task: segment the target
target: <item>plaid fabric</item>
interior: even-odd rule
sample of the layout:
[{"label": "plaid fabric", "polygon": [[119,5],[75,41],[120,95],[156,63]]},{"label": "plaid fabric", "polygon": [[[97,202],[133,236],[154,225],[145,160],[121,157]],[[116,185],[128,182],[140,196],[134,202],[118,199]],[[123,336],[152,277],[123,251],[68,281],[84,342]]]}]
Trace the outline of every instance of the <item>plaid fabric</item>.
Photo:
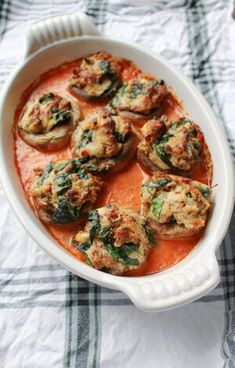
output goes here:
[{"label": "plaid fabric", "polygon": [[[210,368],[223,367],[235,368],[235,251],[233,246],[235,241],[235,216],[218,254],[221,272],[221,282],[213,292],[194,303],[174,311],[153,315],[138,311],[124,294],[99,287],[73,275],[51,260],[27,235],[11,211],[1,189],[0,191],[0,289],[0,367],[9,368],[22,367],[26,368],[59,367],[73,368],[94,367],[133,367],[137,368],[170,367]],[[235,111],[234,107],[235,93],[235,44],[232,40],[234,27],[232,16],[232,0],[147,0],[143,1],[119,0],[77,0],[21,0],[3,0],[0,4],[0,84],[4,82],[10,72],[20,60],[23,54],[24,30],[28,23],[52,14],[80,11],[86,12],[101,31],[119,38],[145,44],[154,50],[161,53],[182,69],[185,74],[195,82],[211,105],[226,131],[233,156],[235,156]]]}]

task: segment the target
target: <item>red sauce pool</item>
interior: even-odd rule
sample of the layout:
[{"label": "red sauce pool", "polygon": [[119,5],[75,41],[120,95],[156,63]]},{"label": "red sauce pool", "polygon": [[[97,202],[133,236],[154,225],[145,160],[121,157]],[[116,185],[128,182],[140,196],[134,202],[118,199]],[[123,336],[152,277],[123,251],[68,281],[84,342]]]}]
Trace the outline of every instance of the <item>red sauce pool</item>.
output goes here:
[{"label": "red sauce pool", "polygon": [[[104,188],[96,204],[97,208],[103,206],[108,203],[113,203],[138,211],[140,207],[140,191],[141,183],[149,176],[140,166],[134,158],[130,163],[122,170],[114,174],[105,176],[105,181]],[[21,180],[27,200],[33,208],[30,192],[30,184],[31,180],[34,175],[34,168],[39,167],[44,165],[52,160],[63,160],[71,157],[70,151],[69,147],[53,153],[43,153],[36,150],[27,145],[19,136],[15,128],[15,164]],[[187,256],[195,246],[199,240],[201,235],[189,239],[183,240],[157,240],[157,244],[153,249],[146,263],[140,270],[131,272],[127,275],[137,276],[141,276],[159,272],[177,263]],[[22,97],[21,103],[16,111],[15,124],[16,125],[23,107],[25,103],[36,95],[48,92],[63,92],[67,89],[68,79],[74,66],[78,64],[79,60],[70,63],[66,63],[44,74],[37,83],[29,87]],[[82,254],[71,246],[71,239],[76,232],[74,226],[51,226],[46,226],[47,229],[58,243],[77,258],[84,262]],[[122,80],[127,81],[140,73],[139,69],[131,63],[125,60],[120,59],[119,64],[122,69]],[[169,118],[176,119],[184,115],[183,110],[177,100],[173,97],[168,101],[165,113]],[[191,176],[194,179],[209,184],[211,179],[208,169],[200,163],[194,170]],[[90,103],[77,99],[83,118],[92,110],[103,108],[104,104],[100,103]]]}]

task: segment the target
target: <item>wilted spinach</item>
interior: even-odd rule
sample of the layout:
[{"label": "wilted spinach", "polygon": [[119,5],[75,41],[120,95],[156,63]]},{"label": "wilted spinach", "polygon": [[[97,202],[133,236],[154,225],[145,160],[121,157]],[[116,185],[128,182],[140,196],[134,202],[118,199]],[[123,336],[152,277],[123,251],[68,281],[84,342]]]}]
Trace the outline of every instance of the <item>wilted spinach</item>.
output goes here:
[{"label": "wilted spinach", "polygon": [[116,74],[116,72],[113,68],[110,62],[106,60],[101,60],[99,63],[100,68],[104,74],[105,75],[111,75]]},{"label": "wilted spinach", "polygon": [[107,250],[113,258],[119,261],[120,261],[126,265],[138,265],[139,263],[138,259],[130,258],[129,256],[133,251],[137,251],[139,247],[140,246],[132,242],[125,243],[119,247],[115,247],[114,245],[114,241],[113,237],[111,233],[111,226],[105,226],[101,231],[101,237],[104,245]]},{"label": "wilted spinach", "polygon": [[100,231],[101,227],[99,215],[97,210],[93,210],[89,212],[88,217],[88,221],[89,221],[91,225],[90,234],[90,242],[92,243],[93,241]]},{"label": "wilted spinach", "polygon": [[54,98],[54,94],[52,93],[48,93],[46,94],[45,94],[42,96],[41,97],[39,100],[40,105],[41,104],[44,104]]},{"label": "wilted spinach", "polygon": [[45,166],[43,174],[40,177],[38,183],[39,186],[43,185],[45,179],[49,177],[49,175],[53,168],[53,164],[51,163],[49,163]]},{"label": "wilted spinach", "polygon": [[87,129],[83,131],[80,139],[78,147],[80,148],[85,146],[91,142],[92,140],[92,135],[93,135],[91,130]]},{"label": "wilted spinach", "polygon": [[127,139],[127,135],[123,135],[119,132],[117,131],[113,131],[113,133],[116,139],[119,143],[125,143]]},{"label": "wilted spinach", "polygon": [[156,244],[156,240],[155,239],[152,231],[149,226],[145,223],[143,224],[142,225],[145,231],[147,237],[150,243],[154,245]]},{"label": "wilted spinach", "polygon": [[89,243],[79,243],[75,241],[76,247],[78,249],[83,252],[87,251],[91,246],[91,244]]},{"label": "wilted spinach", "polygon": [[142,186],[150,189],[154,189],[166,186],[166,185],[172,180],[164,178],[166,179],[160,179],[156,181],[151,181],[142,185]]},{"label": "wilted spinach", "polygon": [[61,109],[54,112],[52,112],[52,117],[55,122],[55,126],[56,126],[69,122],[71,120],[71,116],[70,112],[66,109]]},{"label": "wilted spinach", "polygon": [[170,157],[169,155],[165,153],[164,148],[164,144],[160,143],[161,144],[154,144],[154,149],[155,151],[162,160],[163,161],[169,166],[171,167],[173,166],[171,160],[170,162]]},{"label": "wilted spinach", "polygon": [[80,214],[81,207],[74,207],[70,206],[69,202],[67,198],[63,196],[62,195],[59,199],[59,201],[58,205],[55,210],[52,216],[52,220],[54,223],[63,224],[69,223],[74,221],[78,219]]},{"label": "wilted spinach", "polygon": [[210,194],[210,190],[211,189],[207,188],[201,186],[200,185],[199,190],[204,197],[207,198],[208,198]]},{"label": "wilted spinach", "polygon": [[164,202],[164,200],[162,198],[158,197],[154,197],[152,201],[151,208],[150,206],[151,211],[156,219],[159,219]]},{"label": "wilted spinach", "polygon": [[138,97],[139,95],[143,95],[147,93],[147,89],[145,88],[144,84],[143,84],[140,82],[136,82],[136,83],[132,85],[130,92],[130,98],[134,99]]},{"label": "wilted spinach", "polygon": [[69,177],[69,174],[67,173],[59,175],[58,174],[55,178],[55,189],[57,193],[58,195],[66,189],[70,188],[72,185],[72,183]]}]

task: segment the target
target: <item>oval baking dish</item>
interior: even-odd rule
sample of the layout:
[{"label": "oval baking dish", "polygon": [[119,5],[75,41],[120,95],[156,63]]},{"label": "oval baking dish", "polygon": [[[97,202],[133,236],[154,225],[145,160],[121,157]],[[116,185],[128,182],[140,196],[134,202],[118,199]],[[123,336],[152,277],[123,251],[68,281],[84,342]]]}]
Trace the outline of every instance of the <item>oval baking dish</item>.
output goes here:
[{"label": "oval baking dish", "polygon": [[[219,281],[219,269],[215,253],[223,238],[230,222],[233,206],[234,187],[232,162],[224,133],[207,103],[194,86],[173,66],[161,56],[151,52],[144,48],[133,44],[101,36],[89,20],[84,14],[78,13],[73,15],[59,16],[45,19],[32,25],[28,31],[25,58],[21,64],[10,76],[2,89],[0,99],[0,114],[1,118],[0,135],[1,144],[0,161],[2,184],[11,205],[19,219],[31,236],[37,241],[39,245],[60,263],[74,273],[86,279],[102,286],[121,290],[128,295],[135,305],[146,311],[156,311],[169,309],[192,301],[200,297],[215,287]],[[31,83],[39,78],[44,72],[59,65],[101,50],[105,50],[114,56],[127,58],[136,62],[141,69],[166,81],[174,90],[178,98],[182,101],[190,119],[199,122],[200,126],[210,150],[214,167],[213,181],[212,186],[216,185],[213,190],[213,207],[209,221],[203,236],[197,245],[185,259],[174,266],[158,274],[141,277],[116,276],[98,271],[80,262],[64,249],[57,244],[40,222],[33,214],[25,198],[15,166],[14,157],[14,144],[12,130],[14,115],[22,94]]]}]

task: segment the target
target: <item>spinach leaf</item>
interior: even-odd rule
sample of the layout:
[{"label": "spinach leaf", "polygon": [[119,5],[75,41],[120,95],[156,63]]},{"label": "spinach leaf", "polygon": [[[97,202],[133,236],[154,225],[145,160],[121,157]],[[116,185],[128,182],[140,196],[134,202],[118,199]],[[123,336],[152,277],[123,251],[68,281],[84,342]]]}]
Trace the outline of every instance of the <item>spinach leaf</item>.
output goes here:
[{"label": "spinach leaf", "polygon": [[83,63],[85,63],[89,65],[93,65],[94,63],[93,59],[92,61],[88,56],[88,58],[84,58]]},{"label": "spinach leaf", "polygon": [[46,94],[45,94],[42,96],[41,97],[39,100],[40,105],[41,104],[44,104],[48,102],[49,101],[54,98],[54,94],[52,93],[48,93]]},{"label": "spinach leaf", "polygon": [[100,68],[104,74],[108,74],[109,70],[109,62],[106,60],[101,60],[99,63]]},{"label": "spinach leaf", "polygon": [[93,135],[91,130],[87,129],[86,131],[85,129],[82,133],[78,147],[80,148],[85,146],[91,142],[92,140],[92,135]]},{"label": "spinach leaf", "polygon": [[173,216],[175,215],[172,215],[170,221],[169,220],[168,224],[177,224],[177,221],[175,217]]},{"label": "spinach leaf", "polygon": [[117,131],[113,131],[113,133],[116,139],[119,143],[125,143],[127,139],[127,135],[123,136],[120,132]]},{"label": "spinach leaf", "polygon": [[51,163],[49,163],[45,166],[43,174],[40,177],[38,183],[39,186],[43,185],[45,179],[49,177],[49,175],[53,168],[53,164]]},{"label": "spinach leaf", "polygon": [[114,240],[110,232],[111,228],[111,226],[109,225],[105,227],[101,230],[101,237],[104,244],[104,245],[113,258],[117,260],[119,259],[119,257],[115,247],[113,245]]},{"label": "spinach leaf", "polygon": [[152,203],[150,208],[152,213],[153,213],[154,217],[157,217],[155,218],[159,219],[161,212],[164,202],[164,200],[163,199],[159,197],[155,197],[154,199],[153,197]]},{"label": "spinach leaf", "polygon": [[81,167],[76,170],[77,175],[81,178],[80,179],[84,180],[88,180],[89,178],[89,177],[84,168],[82,167]]},{"label": "spinach leaf", "polygon": [[65,174],[61,174],[64,175],[64,176],[72,173],[76,173],[80,178],[84,180],[88,180],[89,178],[89,177],[86,171],[81,165],[87,162],[87,159],[83,160],[84,159],[71,159],[60,163],[56,163],[54,166],[54,167],[58,172],[62,170],[70,163],[72,164],[72,166]]},{"label": "spinach leaf", "polygon": [[81,158],[73,159],[72,162],[77,166],[81,166],[81,165],[86,163],[90,160],[89,159],[88,157],[85,157]]},{"label": "spinach leaf", "polygon": [[54,223],[63,224],[69,223],[74,221],[79,218],[80,212],[81,207],[71,207],[67,198],[62,196],[59,198],[59,202],[58,205],[55,210],[52,216],[52,220]]},{"label": "spinach leaf", "polygon": [[126,257],[122,259],[124,263],[124,264],[129,265],[139,265],[139,260],[136,258]]},{"label": "spinach leaf", "polygon": [[49,163],[45,166],[45,170],[48,174],[49,173],[51,172],[53,168],[53,164],[51,162]]},{"label": "spinach leaf", "polygon": [[65,160],[67,161],[59,162],[54,164],[54,167],[56,171],[60,171],[64,169],[67,165],[69,162],[69,160]]},{"label": "spinach leaf", "polygon": [[143,95],[148,92],[147,91],[143,84],[139,82],[136,82],[132,87],[130,93],[130,98],[134,99],[138,97],[139,95]]},{"label": "spinach leaf", "polygon": [[78,250],[79,248],[79,250],[84,252],[88,250],[91,246],[91,244],[89,243],[77,243],[76,241],[76,246]]},{"label": "spinach leaf", "polygon": [[119,258],[121,258],[124,262],[125,264],[130,265],[138,265],[139,263],[138,259],[132,258],[129,257],[130,254],[135,251],[138,251],[139,245],[136,244],[132,242],[128,242],[123,244],[122,245],[122,246],[118,248],[117,247],[118,251]]},{"label": "spinach leaf", "polygon": [[170,127],[169,130],[173,130],[174,131],[178,128],[179,124],[178,122],[174,122]]},{"label": "spinach leaf", "polygon": [[70,112],[66,109],[60,109],[60,110],[53,112],[52,113],[52,118],[54,119],[55,123],[56,126],[69,122],[71,120],[71,116]]},{"label": "spinach leaf", "polygon": [[151,181],[142,185],[144,187],[151,189],[153,189],[166,186],[171,180],[169,179],[162,179],[155,181]]},{"label": "spinach leaf", "polygon": [[128,86],[127,82],[126,84],[125,82],[119,89],[117,93],[114,97],[109,103],[109,105],[113,108],[117,107],[118,105],[119,107],[121,97],[122,97],[126,94]]},{"label": "spinach leaf", "polygon": [[149,81],[149,84],[154,87],[157,86],[161,85],[165,85],[165,81],[163,80],[158,80],[156,81]]},{"label": "spinach leaf", "polygon": [[200,144],[196,139],[193,143],[194,148],[198,150],[202,149],[201,148],[201,145]]},{"label": "spinach leaf", "polygon": [[127,256],[129,256],[133,251],[137,251],[139,247],[139,245],[133,242],[126,242],[125,244],[124,242],[120,248],[120,254]]},{"label": "spinach leaf", "polygon": [[170,130],[164,134],[161,138],[159,143],[162,144],[168,142],[169,138],[173,137],[175,135],[171,133]]},{"label": "spinach leaf", "polygon": [[173,166],[170,160],[170,156],[164,152],[164,145],[162,144],[156,144],[158,145],[154,145],[154,147],[155,151],[162,160],[163,161],[169,166],[171,167]]},{"label": "spinach leaf", "polygon": [[105,75],[109,75],[116,74],[116,72],[112,67],[112,66],[109,61],[105,60],[101,60],[99,63],[100,68],[104,74]]},{"label": "spinach leaf", "polygon": [[154,245],[156,244],[156,241],[153,234],[152,230],[148,227],[146,223],[141,225],[143,226],[143,227],[145,231],[147,237],[150,243]]},{"label": "spinach leaf", "polygon": [[87,264],[91,266],[93,266],[91,261],[86,252],[91,246],[91,244],[89,242],[85,243],[80,243],[75,240],[75,238],[73,238],[72,241],[72,243],[74,246],[75,247],[82,252]]},{"label": "spinach leaf", "polygon": [[101,229],[101,227],[99,215],[97,210],[93,210],[89,212],[88,216],[88,220],[91,224],[90,235],[90,242],[92,243],[96,236],[97,236]]},{"label": "spinach leaf", "polygon": [[190,133],[191,136],[193,137],[197,137],[197,131],[195,127]]},{"label": "spinach leaf", "polygon": [[180,119],[179,119],[178,123],[179,125],[182,124],[190,123],[192,122],[188,119],[184,117]]},{"label": "spinach leaf", "polygon": [[172,123],[169,129],[169,131],[176,131],[179,126],[182,125],[186,124],[186,123],[190,122],[188,119],[182,118],[181,119]]},{"label": "spinach leaf", "polygon": [[73,165],[73,167],[70,171],[70,173],[76,173],[80,178],[80,179],[84,180],[88,180],[89,178],[89,177],[86,171],[82,166],[82,163],[86,163],[81,160],[83,159],[74,159],[70,161]]},{"label": "spinach leaf", "polygon": [[138,250],[139,246],[132,242],[125,243],[121,246],[120,247],[116,247],[113,245],[114,241],[110,231],[111,230],[111,226],[107,226],[101,230],[101,237],[105,247],[112,257],[117,260],[120,261],[126,265],[138,265],[139,263],[138,259],[134,259],[129,257],[129,256],[132,252]]},{"label": "spinach leaf", "polygon": [[87,253],[84,252],[83,255],[86,261],[86,263],[92,267],[93,267],[93,265],[90,259],[87,254]]},{"label": "spinach leaf", "polygon": [[55,178],[55,189],[57,193],[58,195],[66,189],[70,188],[72,185],[72,183],[68,175],[70,175],[67,173],[65,174],[57,175]]},{"label": "spinach leaf", "polygon": [[211,189],[207,188],[201,186],[200,185],[199,190],[204,197],[207,198],[208,198],[210,194],[210,190]]}]

